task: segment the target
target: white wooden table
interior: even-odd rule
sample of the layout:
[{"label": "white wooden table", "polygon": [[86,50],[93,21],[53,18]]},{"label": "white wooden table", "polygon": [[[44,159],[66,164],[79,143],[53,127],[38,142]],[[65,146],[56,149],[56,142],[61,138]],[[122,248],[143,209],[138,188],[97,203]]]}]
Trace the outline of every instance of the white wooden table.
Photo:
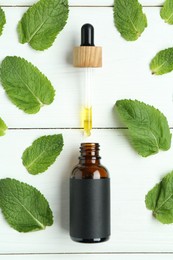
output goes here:
[{"label": "white wooden table", "polygon": [[[163,0],[141,0],[148,19],[148,27],[137,42],[127,42],[122,39],[113,24],[113,0],[70,0],[70,10],[69,19],[66,27],[60,34],[54,44],[49,50],[42,52],[33,51],[28,45],[21,45],[18,41],[16,30],[17,23],[29,5],[35,2],[34,0],[0,0],[0,4],[6,13],[7,22],[3,35],[0,39],[0,60],[9,55],[22,56],[37,66],[52,82],[56,90],[56,98],[52,105],[45,107],[36,115],[27,115],[13,105],[7,98],[1,86],[0,91],[0,115],[9,127],[7,134],[0,138],[0,178],[11,177],[28,183],[36,187],[47,197],[54,214],[54,225],[43,231],[24,234],[16,231],[9,227],[0,213],[0,260],[25,260],[84,259],[116,260],[173,259],[173,225],[162,225],[153,218],[151,212],[146,209],[144,201],[146,193],[159,181],[162,176],[173,169],[173,148],[166,152],[162,152],[148,158],[141,158],[131,147],[127,139],[128,131],[121,129],[122,125],[113,114],[113,107],[117,99],[129,98],[141,100],[157,107],[167,116],[170,127],[173,127],[173,73],[161,76],[152,76],[149,70],[149,62],[158,50],[173,46],[173,27],[166,24],[161,19],[159,13]],[[81,244],[71,241],[68,233],[69,203],[69,193],[68,186],[71,169],[77,162],[79,144],[86,141],[100,142],[101,147],[102,163],[109,169],[112,183],[112,233],[111,238],[108,242],[97,244]],[[91,137],[85,139],[80,128],[80,116],[83,71],[72,67],[72,47],[80,45],[80,26],[87,22],[91,23],[95,26],[96,37],[95,44],[103,46],[103,68],[95,71],[95,81],[93,91],[94,98],[93,107],[93,131]],[[65,145],[63,151],[54,165],[49,168],[47,172],[37,176],[32,176],[27,173],[21,162],[21,155],[25,148],[31,144],[33,140],[42,135],[55,133],[63,133]]]}]

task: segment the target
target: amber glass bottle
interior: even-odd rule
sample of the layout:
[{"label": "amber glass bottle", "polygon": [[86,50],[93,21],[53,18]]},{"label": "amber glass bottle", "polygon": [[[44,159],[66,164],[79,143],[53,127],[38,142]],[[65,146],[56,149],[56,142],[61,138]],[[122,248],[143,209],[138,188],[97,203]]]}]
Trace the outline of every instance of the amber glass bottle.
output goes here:
[{"label": "amber glass bottle", "polygon": [[78,242],[89,243],[93,243],[102,242],[108,240],[110,235],[110,180],[108,172],[105,167],[100,164],[99,147],[99,143],[82,143],[80,149],[79,164],[73,169],[70,180],[70,235],[73,240]]}]

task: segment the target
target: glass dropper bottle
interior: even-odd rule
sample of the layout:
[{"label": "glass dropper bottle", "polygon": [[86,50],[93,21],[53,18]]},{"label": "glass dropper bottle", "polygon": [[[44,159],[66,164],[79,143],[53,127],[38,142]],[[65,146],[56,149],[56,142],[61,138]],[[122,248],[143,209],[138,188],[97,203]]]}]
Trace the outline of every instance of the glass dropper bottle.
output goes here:
[{"label": "glass dropper bottle", "polygon": [[99,152],[101,146],[97,143],[82,143],[80,147],[80,151],[79,162],[73,169],[70,178],[70,235],[72,239],[77,242],[88,243],[94,243],[103,242],[108,240],[110,236],[110,180],[109,173],[105,167],[101,163],[101,158]]},{"label": "glass dropper bottle", "polygon": [[95,46],[94,43],[94,27],[90,24],[87,23],[82,26],[81,31],[81,44],[79,47],[75,47],[73,53],[73,65],[76,67],[85,69],[85,92],[84,90],[85,96],[84,103],[82,109],[82,127],[86,136],[90,136],[91,135],[92,125],[92,94],[93,68],[97,68],[102,67],[102,47]]}]

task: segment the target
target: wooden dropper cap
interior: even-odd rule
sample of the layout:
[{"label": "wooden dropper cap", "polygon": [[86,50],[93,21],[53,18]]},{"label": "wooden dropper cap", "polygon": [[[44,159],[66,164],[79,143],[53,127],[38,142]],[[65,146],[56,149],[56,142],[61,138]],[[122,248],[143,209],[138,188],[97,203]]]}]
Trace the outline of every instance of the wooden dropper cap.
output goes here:
[{"label": "wooden dropper cap", "polygon": [[94,43],[94,27],[90,24],[84,24],[81,29],[81,46],[77,47],[74,48],[73,53],[73,63],[74,67],[81,67],[79,68],[87,67],[91,67],[95,68],[102,67],[102,47],[95,46]]}]

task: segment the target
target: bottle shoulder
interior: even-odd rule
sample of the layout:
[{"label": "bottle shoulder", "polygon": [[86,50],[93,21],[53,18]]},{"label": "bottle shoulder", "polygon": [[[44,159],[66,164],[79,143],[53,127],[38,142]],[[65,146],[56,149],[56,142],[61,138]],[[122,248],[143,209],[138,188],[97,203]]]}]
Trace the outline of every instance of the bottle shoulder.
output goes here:
[{"label": "bottle shoulder", "polygon": [[102,165],[88,164],[90,165],[83,165],[77,164],[73,169],[70,178],[79,179],[94,179],[109,178],[109,173],[107,169]]}]

